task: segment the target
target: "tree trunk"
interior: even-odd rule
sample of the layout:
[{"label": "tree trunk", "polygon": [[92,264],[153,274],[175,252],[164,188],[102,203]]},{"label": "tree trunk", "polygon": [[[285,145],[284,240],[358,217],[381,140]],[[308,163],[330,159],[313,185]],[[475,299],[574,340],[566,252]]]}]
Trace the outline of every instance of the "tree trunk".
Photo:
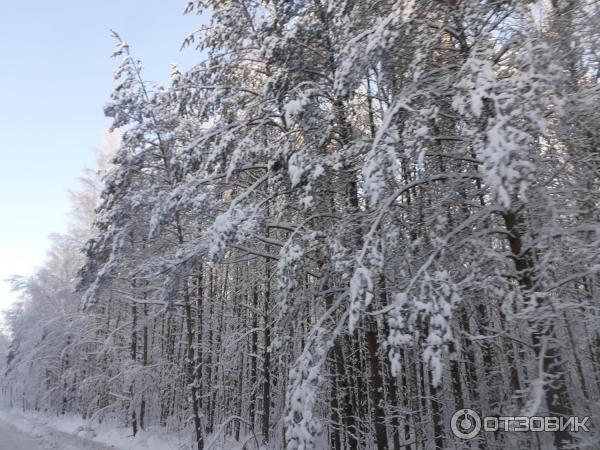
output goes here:
[{"label": "tree trunk", "polygon": [[195,365],[194,338],[192,316],[189,289],[186,281],[184,288],[185,313],[186,323],[187,345],[186,363],[187,369],[187,382],[190,392],[190,401],[192,406],[193,418],[197,450],[203,450],[204,446],[203,435],[198,404],[198,387],[196,383],[195,370]]},{"label": "tree trunk", "polygon": [[[557,417],[572,416],[572,411],[565,378],[563,365],[556,344],[551,341],[557,341],[551,317],[537,320],[531,318],[529,322],[533,347],[537,358],[542,358],[542,369],[543,373],[538,375],[544,376],[544,391],[546,403],[550,414]],[[534,266],[528,251],[524,248],[522,240],[524,221],[513,212],[503,214],[505,226],[509,234],[509,244],[514,260],[519,285],[528,303],[537,302],[531,305],[542,312],[544,306],[539,299],[526,298],[532,292],[533,286],[532,278],[534,270]],[[557,449],[562,450],[574,441],[568,430],[554,432],[554,441]]]}]

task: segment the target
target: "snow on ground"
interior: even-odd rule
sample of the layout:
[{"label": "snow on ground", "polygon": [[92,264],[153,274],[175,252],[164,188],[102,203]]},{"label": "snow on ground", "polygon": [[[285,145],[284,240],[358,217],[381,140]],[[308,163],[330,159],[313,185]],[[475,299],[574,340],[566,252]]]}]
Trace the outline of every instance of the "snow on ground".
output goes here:
[{"label": "snow on ground", "polygon": [[108,424],[90,426],[83,419],[73,416],[47,417],[39,414],[23,413],[14,411],[0,411],[0,450],[151,450],[179,450],[184,448],[184,438],[171,434],[165,436],[158,433],[141,431],[134,439],[131,435],[131,430],[112,426]]},{"label": "snow on ground", "polygon": [[41,449],[40,444],[37,440],[18,430],[10,425],[0,421],[0,450],[36,450]]},{"label": "snow on ground", "polygon": [[115,449],[114,446],[106,446],[83,438],[58,431],[41,423],[15,416],[6,417],[3,413],[0,417],[0,450],[100,450]]}]

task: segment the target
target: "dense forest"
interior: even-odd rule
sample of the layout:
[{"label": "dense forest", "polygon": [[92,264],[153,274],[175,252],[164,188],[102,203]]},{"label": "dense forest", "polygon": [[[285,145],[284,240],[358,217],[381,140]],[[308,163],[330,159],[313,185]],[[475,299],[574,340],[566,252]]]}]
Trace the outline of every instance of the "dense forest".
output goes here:
[{"label": "dense forest", "polygon": [[[0,385],[4,404],[51,415],[76,414],[91,422],[114,421],[130,428],[134,437],[142,429],[187,432],[187,449],[285,449],[289,450],[600,449],[600,107],[600,3],[590,0],[190,0],[184,12],[209,16],[210,23],[190,34],[183,45],[197,48],[198,63],[186,72],[173,65],[168,86],[149,83],[134,50],[115,32],[116,88],[104,110],[121,138],[112,155],[83,177],[81,190],[73,194],[74,214],[70,231],[54,238],[48,261],[31,277],[13,279],[23,299],[7,316],[9,337]],[[590,416],[590,432],[483,432],[468,441],[454,435],[450,426],[453,413],[467,407],[485,416]]]}]

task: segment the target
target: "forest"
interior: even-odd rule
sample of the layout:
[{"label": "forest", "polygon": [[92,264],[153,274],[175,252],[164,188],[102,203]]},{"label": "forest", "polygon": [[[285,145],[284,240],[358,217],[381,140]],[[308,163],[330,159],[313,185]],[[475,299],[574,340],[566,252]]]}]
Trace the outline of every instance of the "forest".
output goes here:
[{"label": "forest", "polygon": [[[209,23],[190,33],[182,45],[197,49],[198,63],[186,71],[173,64],[168,85],[152,83],[125,38],[115,32],[115,89],[104,108],[114,131],[95,169],[83,174],[80,189],[72,194],[73,212],[68,233],[54,235],[47,262],[30,277],[14,277],[12,284],[23,300],[6,313],[7,335],[0,338],[0,404],[51,416],[75,414],[92,424],[110,422],[129,429],[132,439],[144,430],[185,433],[181,450],[433,450],[600,449],[600,2],[591,0],[189,0],[184,13],[209,16]],[[518,416],[589,417],[589,431],[483,431],[467,440],[452,432],[455,412],[470,409],[485,417]]]}]

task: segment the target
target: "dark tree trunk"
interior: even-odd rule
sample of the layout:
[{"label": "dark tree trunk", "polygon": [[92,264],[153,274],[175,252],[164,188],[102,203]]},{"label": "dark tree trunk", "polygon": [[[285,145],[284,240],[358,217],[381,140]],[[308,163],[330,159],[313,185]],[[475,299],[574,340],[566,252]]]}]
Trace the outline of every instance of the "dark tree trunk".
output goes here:
[{"label": "dark tree trunk", "polygon": [[270,319],[270,281],[271,275],[270,264],[267,259],[265,262],[266,267],[265,274],[265,291],[264,308],[263,312],[264,316],[264,332],[263,355],[263,422],[262,427],[263,443],[267,443],[269,439],[270,425],[271,394],[270,390],[271,386],[271,374],[270,351],[271,340]]},{"label": "dark tree trunk", "polygon": [[[375,438],[378,450],[388,450],[388,446],[387,433],[385,421],[385,411],[383,407],[383,382],[379,362],[379,345],[375,323],[370,323],[368,331],[366,332],[369,358],[371,372],[370,389],[373,405],[375,429]],[[370,322],[374,322],[371,318]]]},{"label": "dark tree trunk", "polygon": [[[147,322],[148,318],[148,307],[145,303],[143,308],[144,316],[143,336],[142,353],[142,365],[145,369],[148,363],[148,326]],[[144,394],[142,394],[141,402],[140,407],[140,416],[139,423],[141,430],[145,429],[145,417],[146,403]],[[145,294],[143,298],[146,298]]]},{"label": "dark tree trunk", "polygon": [[190,400],[192,408],[197,450],[203,450],[204,444],[202,428],[198,403],[198,387],[196,383],[195,370],[195,365],[194,338],[192,316],[189,289],[186,283],[184,290],[185,310],[187,343],[186,361],[187,371],[187,383],[189,387],[190,395]]},{"label": "dark tree trunk", "polygon": [[[544,383],[544,390],[545,398],[549,412],[553,416],[572,416],[572,411],[566,383],[563,364],[556,346],[552,341],[556,341],[556,335],[551,317],[538,320],[532,319],[529,322],[533,347],[537,358],[542,358],[542,369],[549,382]],[[528,251],[524,248],[522,239],[524,222],[513,212],[503,214],[505,226],[509,234],[509,244],[514,261],[519,284],[525,297],[531,293],[533,288],[532,276],[535,268]],[[561,450],[572,444],[573,439],[568,430],[554,432],[554,441],[557,449]],[[542,311],[544,306],[540,300],[527,299],[528,303],[535,301],[536,305],[530,305]]]},{"label": "dark tree trunk", "polygon": [[[133,302],[132,309],[132,323],[131,346],[131,358],[134,364],[136,363],[137,359],[137,305]],[[134,399],[134,387],[132,382],[130,386],[131,416],[132,432],[134,437],[136,436],[138,429],[137,417],[135,408]]]}]

